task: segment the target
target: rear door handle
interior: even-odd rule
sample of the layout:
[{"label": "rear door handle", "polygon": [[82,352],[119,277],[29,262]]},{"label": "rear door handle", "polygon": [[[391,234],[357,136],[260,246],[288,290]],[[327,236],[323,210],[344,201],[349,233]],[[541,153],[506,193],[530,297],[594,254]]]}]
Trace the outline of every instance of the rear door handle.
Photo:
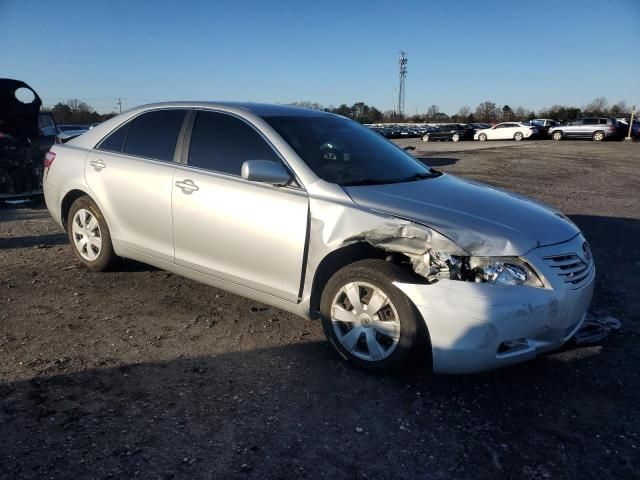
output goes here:
[{"label": "rear door handle", "polygon": [[94,167],[96,170],[100,170],[106,168],[107,165],[101,160],[97,159],[99,160],[92,160],[90,161],[90,165]]},{"label": "rear door handle", "polygon": [[195,184],[193,180],[189,179],[187,179],[180,181],[176,181],[175,184],[178,187],[182,189],[183,193],[188,194],[192,193],[191,192],[199,190],[199,187]]}]

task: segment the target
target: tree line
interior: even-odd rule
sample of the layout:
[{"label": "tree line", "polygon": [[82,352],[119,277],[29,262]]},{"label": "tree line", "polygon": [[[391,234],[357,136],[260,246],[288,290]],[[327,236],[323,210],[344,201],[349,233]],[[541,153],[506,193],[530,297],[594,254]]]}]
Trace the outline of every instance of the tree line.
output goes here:
[{"label": "tree line", "polygon": [[[456,122],[463,123],[471,123],[475,122],[492,123],[507,121],[524,121],[536,118],[549,118],[561,121],[569,121],[579,117],[588,116],[627,116],[630,110],[624,100],[610,106],[605,97],[598,97],[588,104],[580,107],[563,105],[553,105],[536,112],[520,106],[513,108],[508,105],[501,106],[491,101],[484,101],[473,110],[468,106],[461,107],[455,114],[449,115],[440,111],[440,107],[434,104],[428,107],[425,113],[409,116],[401,116],[392,110],[382,111],[363,102],[357,102],[350,106],[346,104],[326,107],[316,102],[305,101],[293,102],[288,105],[329,112],[344,116],[365,124],[402,122],[425,123],[429,122],[438,123]],[[101,114],[85,102],[75,99],[71,99],[66,102],[60,102],[50,108],[42,109],[52,113],[58,123],[81,124],[89,124],[103,121],[116,115],[116,113]]]},{"label": "tree line", "polygon": [[587,116],[628,116],[630,111],[624,100],[610,106],[605,97],[598,97],[588,104],[580,107],[567,105],[555,105],[535,111],[519,106],[513,108],[508,105],[501,106],[491,101],[485,101],[481,103],[473,110],[468,106],[461,107],[457,113],[450,115],[441,111],[439,106],[434,104],[428,107],[425,113],[403,117],[391,110],[383,112],[362,102],[357,102],[350,106],[343,104],[338,107],[331,106],[325,107],[317,103],[306,101],[292,103],[289,105],[335,113],[351,118],[362,123],[391,123],[395,122],[428,123],[448,122],[471,123],[477,122],[486,123],[492,123],[508,121],[524,121],[536,118],[548,118],[560,121],[568,121]]},{"label": "tree line", "polygon": [[84,102],[77,99],[71,99],[66,102],[60,102],[51,107],[45,107],[42,111],[52,113],[57,123],[62,124],[89,124],[102,122],[116,115],[115,112],[103,114],[98,113],[93,107]]}]

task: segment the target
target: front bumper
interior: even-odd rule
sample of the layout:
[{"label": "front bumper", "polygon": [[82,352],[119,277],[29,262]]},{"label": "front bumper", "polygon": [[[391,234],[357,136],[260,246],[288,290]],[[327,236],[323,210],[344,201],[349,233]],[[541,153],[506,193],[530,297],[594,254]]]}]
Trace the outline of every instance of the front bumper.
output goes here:
[{"label": "front bumper", "polygon": [[397,287],[405,293],[416,305],[426,323],[431,341],[434,373],[469,373],[502,367],[534,358],[538,354],[560,348],[582,325],[591,300],[596,270],[591,266],[588,277],[577,286],[567,283],[541,260],[551,253],[575,251],[576,247],[585,242],[579,235],[565,244],[535,249],[527,259],[539,272],[549,288],[515,287],[447,280],[442,280],[433,284],[418,284],[396,283]]}]

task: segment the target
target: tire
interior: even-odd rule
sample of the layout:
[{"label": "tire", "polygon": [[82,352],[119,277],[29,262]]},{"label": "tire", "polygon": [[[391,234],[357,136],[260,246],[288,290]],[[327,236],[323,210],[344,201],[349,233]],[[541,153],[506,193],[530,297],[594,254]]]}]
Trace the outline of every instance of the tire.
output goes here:
[{"label": "tire", "polygon": [[422,136],[422,141],[425,142],[429,142],[430,138],[429,140],[429,134],[426,134]]},{"label": "tire", "polygon": [[[416,347],[426,345],[431,354],[426,328],[420,314],[410,300],[392,283],[397,280],[414,282],[407,273],[397,265],[383,260],[367,259],[350,264],[336,272],[329,280],[325,287],[321,298],[320,311],[324,333],[337,352],[347,361],[361,368],[379,371],[389,371],[400,366],[415,353],[420,353]],[[377,303],[383,305],[373,314],[368,314],[366,309],[374,298],[380,299]],[[357,298],[356,303],[351,303],[349,298]],[[340,321],[337,317],[346,318],[346,321]],[[361,302],[359,308],[357,302]]]},{"label": "tire", "polygon": [[75,200],[71,206],[67,220],[67,232],[71,247],[77,259],[86,267],[94,271],[106,271],[115,264],[117,260],[112,244],[109,230],[106,222],[101,212],[93,200],[86,195]]},{"label": "tire", "polygon": [[518,142],[523,140],[524,137],[522,133],[520,132],[516,132],[514,135],[513,139]]},{"label": "tire", "polygon": [[551,136],[552,139],[558,141],[562,140],[563,139],[563,135],[562,131],[554,131]]},{"label": "tire", "polygon": [[482,133],[478,136],[478,140],[483,142],[487,140],[487,138],[486,134]]},{"label": "tire", "polygon": [[460,135],[456,133],[451,137],[451,140],[454,142],[458,142],[460,139]]},{"label": "tire", "polygon": [[600,142],[605,140],[605,135],[603,131],[597,131],[593,133],[592,137],[593,141],[598,141]]}]

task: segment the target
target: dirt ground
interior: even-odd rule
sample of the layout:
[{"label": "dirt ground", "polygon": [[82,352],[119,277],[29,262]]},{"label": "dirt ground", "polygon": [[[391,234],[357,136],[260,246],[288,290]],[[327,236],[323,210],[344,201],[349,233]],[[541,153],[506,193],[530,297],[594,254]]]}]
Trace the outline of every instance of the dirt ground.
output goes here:
[{"label": "dirt ground", "polygon": [[623,321],[622,329],[599,344],[586,347],[569,344],[563,351],[506,369],[468,376],[433,376],[419,368],[402,375],[384,376],[365,373],[344,365],[326,343],[319,324],[140,264],[128,263],[120,272],[92,273],[78,266],[62,233],[43,208],[0,207],[0,479],[41,478],[247,479],[270,478],[390,479],[401,478],[570,479],[640,478],[640,148],[640,144],[544,141],[486,145],[477,150],[470,144],[405,142],[419,145],[414,153],[435,168],[523,193],[562,209],[585,231],[596,260],[598,275],[592,313],[597,316],[611,315]]}]

